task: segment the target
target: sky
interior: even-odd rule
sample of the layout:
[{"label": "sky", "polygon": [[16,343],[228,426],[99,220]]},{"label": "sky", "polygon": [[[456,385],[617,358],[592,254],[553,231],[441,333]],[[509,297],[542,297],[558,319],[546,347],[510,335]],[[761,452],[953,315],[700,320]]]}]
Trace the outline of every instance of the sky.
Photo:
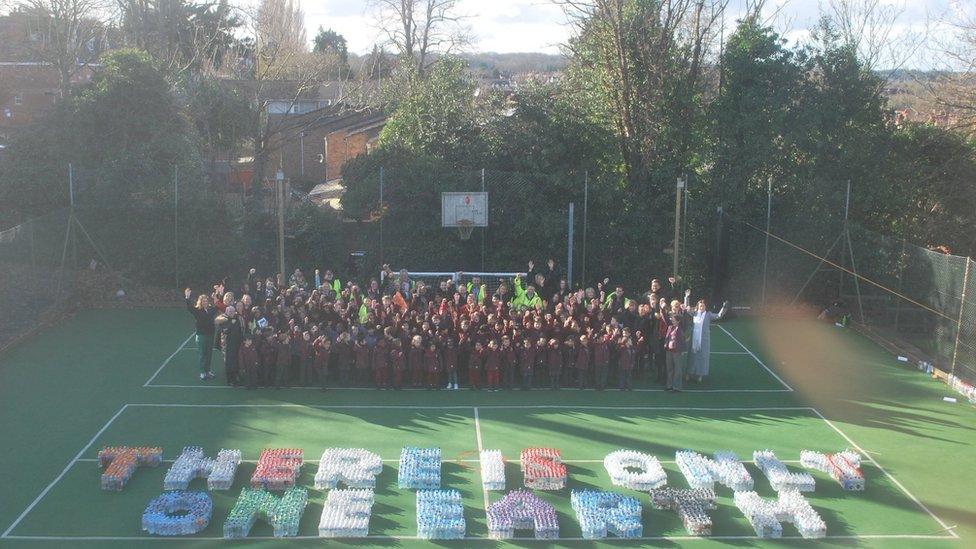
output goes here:
[{"label": "sky", "polygon": [[[571,30],[561,9],[549,0],[461,0],[461,11],[469,16],[468,23],[475,37],[469,50],[476,52],[532,52],[559,53],[559,45],[569,38]],[[302,0],[309,35],[313,37],[319,25],[336,30],[346,38],[351,52],[362,54],[370,51],[375,43],[383,43],[368,3],[363,0]],[[925,36],[940,34],[940,27],[932,21],[949,20],[963,13],[976,18],[976,0],[877,0],[883,4],[894,6],[900,13],[893,32]],[[807,36],[806,31],[817,21],[822,0],[768,0],[766,10],[772,19],[773,27],[793,41],[802,40]],[[742,13],[747,0],[731,0],[726,26],[731,29],[737,16]],[[909,64],[921,68],[936,62],[929,56],[919,53]]]}]

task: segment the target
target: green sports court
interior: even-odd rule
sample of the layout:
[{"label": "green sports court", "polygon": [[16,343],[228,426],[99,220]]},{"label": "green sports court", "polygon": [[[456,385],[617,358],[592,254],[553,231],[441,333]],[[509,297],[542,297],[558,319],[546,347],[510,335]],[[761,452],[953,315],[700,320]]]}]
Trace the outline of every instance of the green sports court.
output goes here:
[{"label": "green sports court", "polygon": [[[946,386],[908,366],[855,332],[808,320],[732,318],[712,325],[712,378],[677,395],[640,381],[633,392],[566,389],[498,392],[349,389],[239,389],[197,380],[189,316],[181,309],[98,309],[82,311],[9,349],[0,360],[3,460],[8,469],[0,511],[3,547],[225,546],[221,527],[263,448],[302,448],[306,459],[298,482],[310,492],[297,539],[274,539],[269,524],[258,521],[248,539],[233,544],[311,546],[329,543],[374,547],[408,547],[428,544],[417,537],[414,492],[397,488],[397,462],[402,446],[440,447],[442,454],[442,486],[462,492],[467,539],[436,543],[455,547],[477,545],[694,546],[724,544],[759,546],[810,544],[791,525],[784,525],[782,540],[761,540],[732,501],[731,490],[718,485],[711,538],[688,536],[675,512],[653,509],[648,494],[612,486],[602,459],[617,448],[655,454],[667,471],[669,487],[687,486],[675,463],[675,450],[690,449],[709,456],[714,450],[732,450],[745,462],[761,497],[776,495],[761,472],[750,461],[754,450],[772,449],[793,471],[802,471],[798,457],[803,449],[833,453],[849,447],[862,455],[866,491],[846,492],[826,474],[813,470],[817,489],[805,497],[828,525],[825,543],[837,546],[898,547],[963,547],[976,537],[976,501],[969,471],[976,460],[976,410],[964,402],[946,403]],[[522,486],[517,455],[530,446],[559,448],[568,467],[568,489],[539,493],[557,509],[560,527],[558,540],[517,539],[505,542],[488,539],[485,507],[504,493],[482,490],[478,460],[480,449],[499,449],[506,458],[506,490]],[[230,491],[212,491],[214,511],[208,528],[195,536],[176,538],[151,537],[139,528],[143,507],[160,492],[168,463],[192,444],[213,455],[221,448],[240,448],[244,459]],[[325,494],[312,488],[318,457],[328,447],[364,448],[379,454],[385,463],[377,481],[368,539],[324,541],[316,535]],[[616,490],[641,500],[643,538],[584,540],[570,501],[570,489]],[[159,468],[139,468],[121,493],[100,490],[97,453],[103,446],[162,446],[164,462]],[[189,489],[205,489],[199,479]]]}]

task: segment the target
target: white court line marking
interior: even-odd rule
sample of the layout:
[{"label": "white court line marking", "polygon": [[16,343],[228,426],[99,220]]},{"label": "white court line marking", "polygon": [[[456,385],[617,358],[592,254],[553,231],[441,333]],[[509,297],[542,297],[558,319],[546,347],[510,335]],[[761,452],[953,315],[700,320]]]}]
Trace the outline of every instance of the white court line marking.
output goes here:
[{"label": "white court line marking", "polygon": [[[605,459],[563,459],[561,463],[604,463]],[[442,459],[443,463],[480,463],[480,459]],[[96,458],[81,458],[76,461],[79,463],[96,463],[100,461]],[[398,463],[400,460],[396,458],[385,458],[381,460],[385,463]],[[779,459],[782,463],[791,464],[800,464],[801,460],[789,460]],[[658,460],[662,464],[676,464],[677,462],[673,460]],[[304,464],[317,464],[321,460],[304,460]],[[258,463],[258,460],[241,460],[243,463],[254,464]],[[176,461],[175,459],[163,459],[161,463],[172,463]],[[754,464],[754,460],[742,461],[740,462]]]},{"label": "white court line marking", "polygon": [[716,324],[719,328],[736,342],[747,353],[755,360],[771,375],[785,387],[789,391],[793,393],[794,389],[772,370],[750,350],[730,332],[725,327],[720,324]]},{"label": "white court line marking", "polygon": [[[863,535],[828,535],[822,538],[810,539],[799,536],[782,536],[778,538],[761,538],[757,536],[737,535],[689,536],[684,535],[668,536],[656,536],[629,538],[618,538],[610,536],[601,540],[595,540],[579,537],[565,537],[542,539],[527,537],[517,537],[503,541],[516,542],[533,541],[547,543],[557,541],[627,541],[631,540],[644,541],[700,541],[705,542],[719,540],[804,540],[814,542],[821,539],[849,540],[870,539],[894,539],[943,540],[956,539],[951,536],[945,535],[910,534],[867,534]],[[143,537],[133,536],[64,536],[16,535],[6,538],[18,540],[59,541],[174,541],[182,542],[205,541],[227,541],[227,538],[214,536],[205,537],[187,536],[158,537],[148,536]],[[234,541],[264,540],[285,542],[289,540],[330,540],[335,539],[304,535],[291,537],[249,536]],[[416,536],[369,535],[364,537],[343,539],[350,541],[361,539],[394,541],[421,540]],[[464,537],[463,541],[482,541],[497,544],[499,540],[483,537]]]},{"label": "white court line marking", "polygon": [[[476,434],[477,445],[479,454],[479,463],[481,454],[484,449],[482,435],[480,427],[480,419],[478,407],[474,407],[474,423]],[[483,500],[485,513],[487,512],[490,504],[489,499],[489,494],[482,481]],[[479,477],[481,473],[479,470]]]},{"label": "white court line marking", "polygon": [[143,385],[143,387],[149,387],[152,382],[161,372],[178,353],[185,347],[190,340],[194,337],[195,333],[191,332],[190,334],[176,350],[167,358],[147,381]]},{"label": "white court line marking", "polygon": [[889,479],[907,496],[938,523],[941,526],[952,535],[952,537],[958,539],[959,535],[953,531],[954,526],[950,527],[937,516],[892,475],[886,470],[866,451],[862,448],[829,420],[817,409],[811,408],[816,415],[835,431],[864,456],[870,462],[876,467]]},{"label": "white court line marking", "polygon": [[[1,535],[0,539],[43,540],[93,540],[97,541],[170,540],[185,540],[178,538],[90,536],[11,536],[10,533],[54,487],[82,457],[94,443],[124,411],[131,407],[225,408],[296,408],[351,409],[375,408],[382,409],[471,409],[471,406],[393,406],[343,405],[253,404],[137,404],[130,403],[122,406],[102,427],[66,466],[58,476],[51,482]],[[959,539],[959,535],[927,507],[863,449],[814,407],[647,407],[624,406],[620,407],[597,406],[521,405],[495,405],[482,407],[492,409],[565,409],[632,410],[739,411],[809,411],[817,416],[862,454],[914,502],[940,525],[950,535],[926,535],[903,534],[881,535],[854,535],[826,536],[826,539]],[[756,536],[711,536],[702,538],[693,536],[660,536],[634,539],[661,540],[706,540],[739,539],[746,540],[763,539]],[[369,536],[376,539],[418,539],[410,536]],[[226,538],[221,537],[205,538],[188,538],[189,539],[208,540],[221,540]],[[321,539],[316,536],[298,536],[293,539]],[[583,541],[583,538],[558,538],[567,541]],[[495,541],[488,538],[464,538],[471,541],[480,540]],[[779,539],[803,539],[797,536],[785,536]],[[269,537],[248,539],[277,539]],[[533,538],[515,538],[520,540]]]},{"label": "white court line marking", "polygon": [[[952,536],[945,536],[925,534],[857,534],[851,535],[825,536],[814,540],[798,536],[784,536],[777,538],[762,538],[758,536],[651,536],[636,538],[618,538],[609,536],[601,540],[595,540],[584,538],[559,538],[539,539],[524,537],[517,537],[504,541],[515,542],[536,541],[546,543],[557,541],[645,541],[725,541],[739,540],[746,541],[771,540],[804,540],[813,542],[823,539],[850,540],[869,539],[953,539]],[[132,536],[11,536],[7,539],[25,540],[70,541],[178,541],[184,542],[201,541],[228,541],[227,538],[215,536],[204,537],[188,536],[153,537],[148,535],[144,537]],[[290,540],[331,540],[335,538],[322,538],[318,536],[294,536],[283,538],[277,538],[269,536],[249,536],[236,541],[261,540],[286,542]],[[354,541],[360,539],[398,541],[421,540],[416,536],[394,536],[370,535],[359,538],[343,538],[344,541]],[[484,541],[497,545],[499,540],[488,538],[465,537],[463,541]],[[433,542],[438,540],[424,540]]]},{"label": "white court line marking", "polygon": [[[792,389],[684,389],[680,392],[691,393],[781,393],[792,392]],[[232,390],[241,388],[224,385],[192,385],[170,384],[153,384],[143,387],[158,388],[195,389],[213,389]],[[380,391],[374,387],[329,387],[326,392],[331,391]],[[664,388],[636,388],[629,392],[665,392]],[[319,387],[281,387],[280,390],[305,390],[322,391]],[[435,393],[439,391],[431,390],[423,388],[403,388],[399,392],[417,391]],[[539,387],[530,390],[537,391],[552,392],[551,389]],[[569,391],[578,392],[580,389],[564,387],[562,391]],[[608,389],[603,392],[628,392],[617,389]],[[521,389],[505,390],[505,392],[518,393],[523,391]],[[591,388],[582,390],[586,392],[596,392],[596,389]],[[270,390],[270,388],[263,387],[255,390]],[[486,393],[488,391],[480,391]]]},{"label": "white court line marking", "polygon": [[[608,406],[586,405],[519,405],[480,405],[478,409],[533,409],[578,410],[635,411],[701,411],[705,412],[746,411],[810,411],[815,409],[808,406],[770,406],[748,407],[705,407],[683,406]],[[320,405],[287,403],[265,404],[199,404],[177,403],[128,403],[127,407],[141,407],[154,408],[158,407],[193,408],[304,408],[327,409],[393,409],[426,410],[436,409],[451,410],[470,410],[472,405]]]},{"label": "white court line marking", "polygon": [[94,443],[128,407],[126,403],[116,412],[75,456],[64,468],[58,476],[47,486],[0,536],[0,538],[7,538],[10,533],[68,472],[73,466],[88,450]]}]

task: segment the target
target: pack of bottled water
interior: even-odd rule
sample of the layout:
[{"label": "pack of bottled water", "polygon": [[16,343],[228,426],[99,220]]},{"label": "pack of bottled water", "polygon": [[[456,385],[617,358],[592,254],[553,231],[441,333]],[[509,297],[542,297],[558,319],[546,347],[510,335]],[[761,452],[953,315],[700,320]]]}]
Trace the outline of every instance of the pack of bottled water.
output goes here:
[{"label": "pack of bottled water", "polygon": [[713,476],[716,481],[735,491],[752,490],[754,485],[752,476],[734,452],[726,450],[727,451],[717,451],[713,453],[714,461],[711,465]]},{"label": "pack of bottled water", "polygon": [[741,491],[735,493],[733,497],[734,503],[751,524],[757,536],[763,538],[778,538],[782,536],[782,526],[780,521],[777,517],[778,502],[771,500],[766,500],[753,491]]},{"label": "pack of bottled water", "polygon": [[336,489],[329,492],[324,504],[319,525],[319,537],[348,538],[367,537],[372,507],[374,503],[374,493],[372,489]]},{"label": "pack of bottled water", "polygon": [[459,490],[436,489],[434,490],[418,490],[416,494],[417,524],[417,536],[422,539],[461,539],[465,537],[466,527],[461,496]]},{"label": "pack of bottled water", "polygon": [[520,464],[524,479],[524,485],[529,488],[540,490],[560,490],[566,488],[567,474],[567,468],[562,462],[560,450],[552,448],[525,448],[520,455]]},{"label": "pack of bottled water", "polygon": [[506,482],[505,475],[505,466],[504,459],[500,450],[482,450],[480,453],[480,461],[482,482],[484,490],[504,490]]},{"label": "pack of bottled water", "polygon": [[99,467],[105,469],[101,476],[101,490],[121,491],[138,467],[158,467],[162,461],[162,449],[158,447],[106,447],[98,452]]},{"label": "pack of bottled water", "polygon": [[181,453],[168,469],[163,481],[163,490],[186,490],[193,479],[198,478],[208,478],[212,473],[214,466],[214,460],[207,458],[202,448],[197,446],[188,446],[183,448]]},{"label": "pack of bottled water", "polygon": [[435,489],[440,487],[441,477],[441,452],[439,448],[428,448],[404,447],[401,451],[398,473],[398,486],[402,489]]},{"label": "pack of bottled water", "polygon": [[791,473],[787,468],[775,455],[773,451],[767,449],[753,452],[753,458],[756,465],[766,476],[774,490],[778,492],[792,490],[803,492],[815,491],[815,480],[809,473]]},{"label": "pack of bottled water", "polygon": [[641,537],[643,533],[643,526],[641,520],[641,505],[636,498],[610,492],[587,490],[573,490],[571,494],[571,505],[575,512],[582,530],[582,536],[587,539],[599,539],[606,538],[609,533],[621,538],[634,538]]},{"label": "pack of bottled water", "polygon": [[314,485],[317,490],[334,489],[340,481],[350,488],[375,488],[376,478],[382,470],[382,459],[378,454],[361,448],[329,448],[324,451],[319,462],[319,466],[314,481]]},{"label": "pack of bottled water", "polygon": [[690,487],[704,489],[714,489],[714,481],[708,459],[701,455],[690,450],[680,450],[675,453],[676,463],[680,471],[686,479]]},{"label": "pack of bottled water", "polygon": [[803,538],[822,538],[826,536],[826,525],[822,518],[812,507],[804,496],[798,492],[790,490],[778,493],[778,517],[785,522],[792,522]]},{"label": "pack of bottled water", "polygon": [[207,479],[207,485],[209,490],[228,490],[232,487],[236,473],[242,461],[242,452],[238,449],[221,449],[218,453],[217,457],[213,462],[213,467]]},{"label": "pack of bottled water", "polygon": [[559,523],[555,508],[534,494],[526,490],[515,490],[506,494],[504,498],[490,505],[486,513],[490,539],[514,539],[516,530],[533,530],[535,539],[554,539],[559,537]]},{"label": "pack of bottled water", "polygon": [[716,495],[714,490],[705,488],[679,489],[667,487],[654,490],[650,493],[652,506],[657,509],[673,510],[677,513],[689,535],[700,536],[706,536],[711,535],[712,527],[712,521],[708,511],[716,508]]},{"label": "pack of bottled water", "polygon": [[213,510],[213,503],[211,497],[205,492],[170,491],[162,494],[153,499],[147,506],[142,516],[142,529],[152,535],[171,536],[178,536],[195,534],[203,530],[208,526]]},{"label": "pack of bottled water", "polygon": [[300,473],[304,454],[303,449],[292,449],[277,448],[262,450],[258,463],[251,479],[251,486],[256,489],[277,490],[285,490],[294,486]]},{"label": "pack of bottled water", "polygon": [[667,483],[667,476],[657,457],[650,454],[629,450],[617,450],[607,455],[604,460],[604,466],[610,477],[613,485],[624,487],[640,491],[648,491],[662,487]]},{"label": "pack of bottled water", "polygon": [[292,537],[297,535],[301,518],[304,512],[308,499],[307,489],[293,486],[285,490],[283,495],[279,497],[263,489],[252,489],[244,488],[224,523],[223,532],[225,538],[246,538],[257,519],[265,519],[272,525],[274,537]]},{"label": "pack of bottled water", "polygon": [[827,473],[842,486],[845,491],[863,491],[865,487],[865,479],[861,467],[861,455],[847,448],[846,450],[830,455],[819,452],[805,450],[801,451],[801,463],[804,467],[821,471]]}]

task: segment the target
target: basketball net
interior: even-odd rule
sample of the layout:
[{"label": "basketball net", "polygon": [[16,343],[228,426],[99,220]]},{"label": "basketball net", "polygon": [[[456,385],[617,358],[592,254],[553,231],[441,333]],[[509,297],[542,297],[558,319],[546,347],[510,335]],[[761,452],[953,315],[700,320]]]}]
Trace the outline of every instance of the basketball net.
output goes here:
[{"label": "basketball net", "polygon": [[465,219],[461,219],[457,221],[457,226],[459,234],[461,240],[465,241],[469,240],[473,232],[474,226],[473,221]]}]

